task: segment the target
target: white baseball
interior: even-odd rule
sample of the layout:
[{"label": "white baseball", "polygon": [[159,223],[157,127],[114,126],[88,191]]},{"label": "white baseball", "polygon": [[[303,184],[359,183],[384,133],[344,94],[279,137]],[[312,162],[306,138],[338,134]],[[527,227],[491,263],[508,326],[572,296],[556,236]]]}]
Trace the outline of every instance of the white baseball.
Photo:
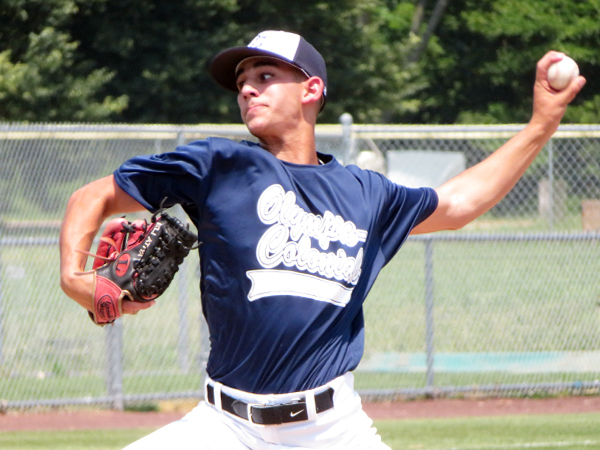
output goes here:
[{"label": "white baseball", "polygon": [[567,56],[564,56],[562,60],[552,64],[548,70],[547,79],[552,88],[558,91],[565,89],[573,79],[579,76],[579,69],[577,64],[574,60]]}]

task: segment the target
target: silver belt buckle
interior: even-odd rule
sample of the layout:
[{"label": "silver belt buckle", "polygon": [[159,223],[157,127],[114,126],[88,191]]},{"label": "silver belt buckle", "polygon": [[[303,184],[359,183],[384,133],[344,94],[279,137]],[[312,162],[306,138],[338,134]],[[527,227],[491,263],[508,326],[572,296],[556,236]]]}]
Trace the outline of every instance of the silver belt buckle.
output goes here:
[{"label": "silver belt buckle", "polygon": [[248,421],[252,424],[257,425],[261,425],[254,422],[252,416],[252,408],[255,407],[262,407],[267,406],[262,404],[256,403],[248,403],[247,406],[247,411]]}]

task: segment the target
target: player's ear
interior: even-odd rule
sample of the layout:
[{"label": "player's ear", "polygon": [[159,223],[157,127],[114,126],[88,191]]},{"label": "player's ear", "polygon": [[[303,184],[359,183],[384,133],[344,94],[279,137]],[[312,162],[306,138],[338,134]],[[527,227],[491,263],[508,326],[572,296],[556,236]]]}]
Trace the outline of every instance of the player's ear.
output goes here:
[{"label": "player's ear", "polygon": [[305,87],[304,94],[302,100],[302,104],[316,103],[321,104],[323,93],[324,87],[324,83],[322,79],[318,77],[311,77],[303,82]]}]

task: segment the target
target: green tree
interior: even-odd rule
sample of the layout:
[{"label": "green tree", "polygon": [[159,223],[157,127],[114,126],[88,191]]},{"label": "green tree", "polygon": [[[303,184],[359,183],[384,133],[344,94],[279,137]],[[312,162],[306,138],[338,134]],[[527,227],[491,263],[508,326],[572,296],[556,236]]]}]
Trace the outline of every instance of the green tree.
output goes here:
[{"label": "green tree", "polygon": [[[283,29],[300,33],[321,51],[327,61],[329,74],[329,102],[322,115],[321,122],[336,122],[343,112],[351,112],[358,121],[383,121],[407,111],[415,112],[419,106],[413,94],[424,86],[414,72],[405,65],[408,31],[410,26],[413,6],[407,8],[394,5],[392,13],[383,0],[306,0],[299,2],[284,0],[182,0],[174,3],[155,0],[97,0],[81,6],[81,12],[72,20],[71,31],[73,38],[81,44],[78,51],[84,61],[93,57],[96,69],[105,68],[116,74],[102,91],[105,95],[116,97],[127,95],[131,102],[121,116],[122,121],[156,123],[239,122],[239,114],[234,95],[219,88],[208,76],[207,67],[215,53],[232,45],[244,45],[263,29]],[[393,35],[403,38],[390,40],[385,37]],[[395,27],[394,33],[387,32],[390,25]]]},{"label": "green tree", "polygon": [[[526,0],[455,0],[448,5],[444,18],[421,63],[429,88],[422,92],[422,109],[407,120],[418,122],[453,123],[518,123],[527,121],[531,113],[532,89],[537,61],[550,49],[566,52],[578,62],[582,73],[589,81],[597,78],[600,66],[597,49],[600,43],[600,1]],[[590,82],[568,110],[564,122],[597,122],[600,118],[600,98]]]},{"label": "green tree", "polygon": [[[286,0],[181,0],[173,3],[156,0],[0,0],[0,120],[161,122],[176,123],[239,122],[235,96],[217,87],[208,75],[207,66],[216,52],[233,45],[244,45],[262,29],[284,29],[302,34],[323,53],[329,68],[329,99],[320,122],[337,122],[342,112],[350,112],[357,122],[476,123],[524,122],[530,117],[532,85],[536,61],[550,48],[567,52],[579,62],[581,71],[589,80],[595,80],[599,67],[597,52],[600,36],[600,0],[579,1],[547,0],[308,0],[297,2]],[[565,122],[597,122],[600,114],[600,97],[589,84],[566,114]]]},{"label": "green tree", "polygon": [[78,11],[74,0],[0,0],[0,120],[13,121],[104,121],[127,106],[127,96],[96,98],[97,91],[112,78],[113,74],[105,69],[88,70],[85,64],[74,65],[74,56],[78,44],[72,40],[64,28],[66,21]]},{"label": "green tree", "polygon": [[215,92],[215,87],[209,79],[206,65],[215,48],[223,47],[230,38],[239,34],[238,25],[231,21],[231,14],[237,7],[235,0],[183,0],[175,2],[152,0],[98,0],[81,5],[81,10],[71,23],[71,36],[81,44],[78,50],[79,57],[83,60],[93,59],[94,69],[107,69],[116,76],[102,89],[104,95],[114,97],[125,95],[130,99],[129,106],[118,119],[124,122],[173,123],[191,123],[209,121],[213,117],[232,117],[230,109],[232,105]]}]

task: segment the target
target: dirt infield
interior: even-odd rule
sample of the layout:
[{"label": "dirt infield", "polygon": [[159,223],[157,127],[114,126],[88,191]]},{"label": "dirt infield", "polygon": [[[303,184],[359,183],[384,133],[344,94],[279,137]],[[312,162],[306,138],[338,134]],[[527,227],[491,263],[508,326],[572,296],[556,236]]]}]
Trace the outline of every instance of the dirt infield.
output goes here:
[{"label": "dirt infield", "polygon": [[[497,399],[475,400],[432,400],[399,402],[365,403],[364,410],[374,419],[403,419],[437,417],[484,416],[524,414],[556,414],[600,412],[600,396],[592,397],[567,397],[543,399]],[[119,412],[100,410],[81,412],[67,412],[22,414],[10,413],[0,416],[0,431],[99,429],[134,428],[141,427],[156,428],[181,418],[186,411],[158,412]]]}]

